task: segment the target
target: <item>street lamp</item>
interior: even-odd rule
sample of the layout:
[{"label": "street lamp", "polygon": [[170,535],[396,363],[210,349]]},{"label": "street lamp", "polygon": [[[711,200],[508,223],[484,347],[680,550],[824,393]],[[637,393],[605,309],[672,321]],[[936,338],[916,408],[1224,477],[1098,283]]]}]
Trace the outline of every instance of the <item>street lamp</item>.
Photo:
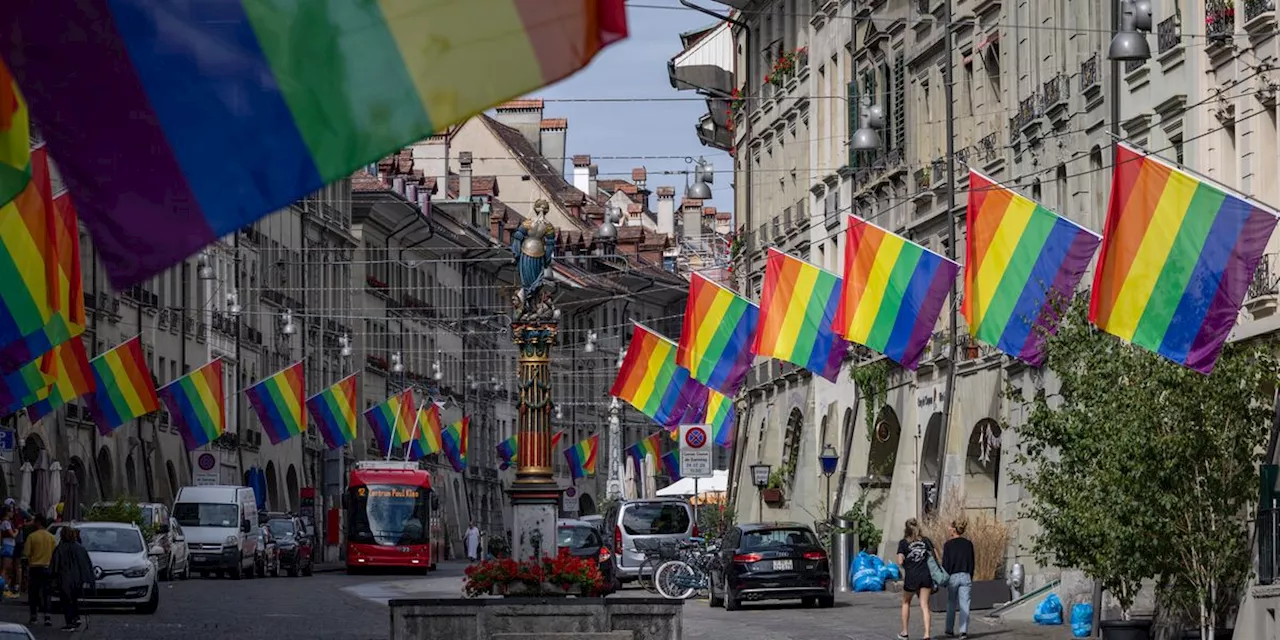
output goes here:
[{"label": "street lamp", "polygon": [[226,298],[228,312],[233,316],[237,316],[241,313],[242,309],[241,305],[238,302],[238,293],[234,291],[227,293]]},{"label": "street lamp", "polygon": [[750,466],[753,482],[757,490],[760,519],[763,522],[763,489],[767,487],[771,471],[771,465],[759,462]]},{"label": "street lamp", "polygon": [[555,407],[555,418],[560,421],[564,416],[562,406],[558,404]]},{"label": "street lamp", "polygon": [[709,185],[714,182],[714,173],[712,165],[700,156],[696,163],[694,174],[694,181],[686,190],[686,197],[690,199],[708,200],[713,197],[712,191]]},{"label": "street lamp", "polygon": [[819,457],[823,474],[826,478],[826,511],[828,519],[832,518],[831,509],[830,477],[835,473],[839,459],[838,453],[831,444],[826,444],[823,449]]},{"label": "street lamp", "polygon": [[853,149],[859,151],[867,151],[879,149],[881,145],[880,137],[876,130],[884,127],[884,115],[882,107],[863,101],[862,107],[859,111],[859,127],[855,132],[852,143]]},{"label": "street lamp", "polygon": [[351,357],[353,351],[350,338],[347,334],[343,334],[338,339],[340,357],[346,358]]},{"label": "street lamp", "polygon": [[402,359],[401,353],[398,351],[391,354],[392,370],[393,373],[403,373],[405,369]]},{"label": "street lamp", "polygon": [[1113,61],[1145,61],[1151,57],[1149,44],[1144,33],[1149,33],[1152,28],[1152,6],[1150,0],[1120,0],[1121,15],[1119,28],[1109,46],[1108,58]]},{"label": "street lamp", "polygon": [[197,259],[197,263],[198,267],[197,272],[198,279],[204,281],[210,281],[215,279],[215,273],[210,263],[210,258],[207,252],[201,252]]},{"label": "street lamp", "polygon": [[589,353],[594,353],[596,349],[596,344],[598,337],[597,333],[594,331],[589,331],[586,338],[586,342],[584,346],[584,352]]},{"label": "street lamp", "polygon": [[287,336],[292,335],[296,332],[296,327],[293,321],[292,310],[286,309],[281,315],[281,333]]}]

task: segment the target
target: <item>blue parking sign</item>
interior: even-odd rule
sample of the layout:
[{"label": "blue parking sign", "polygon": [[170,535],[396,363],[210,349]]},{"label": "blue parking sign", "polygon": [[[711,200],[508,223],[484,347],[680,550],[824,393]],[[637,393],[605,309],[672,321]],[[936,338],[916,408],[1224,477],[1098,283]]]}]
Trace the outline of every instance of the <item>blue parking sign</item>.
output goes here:
[{"label": "blue parking sign", "polygon": [[15,449],[16,439],[16,432],[12,430],[0,430],[0,451],[12,451]]}]

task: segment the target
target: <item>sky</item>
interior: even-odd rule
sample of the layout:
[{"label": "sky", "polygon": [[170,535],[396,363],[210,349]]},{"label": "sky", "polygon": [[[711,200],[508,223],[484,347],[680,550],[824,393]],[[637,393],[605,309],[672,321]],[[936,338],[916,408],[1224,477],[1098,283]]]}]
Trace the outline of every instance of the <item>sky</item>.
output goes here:
[{"label": "sky", "polygon": [[[544,118],[568,118],[567,155],[590,154],[599,168],[600,178],[630,178],[632,169],[643,165],[648,171],[648,189],[666,185],[677,187],[677,195],[683,195],[684,175],[657,175],[661,171],[683,171],[693,169],[683,158],[704,156],[715,168],[714,199],[707,204],[723,209],[732,209],[731,164],[728,154],[701,144],[694,131],[699,117],[707,112],[705,102],[695,91],[677,91],[670,86],[666,62],[681,51],[680,33],[716,23],[711,17],[680,6],[677,0],[644,0],[639,6],[627,5],[630,37],[603,50],[586,69],[558,83],[527,96],[546,100]],[[723,13],[727,7],[705,0],[702,5]],[[566,171],[572,172],[571,163],[566,162]]]}]

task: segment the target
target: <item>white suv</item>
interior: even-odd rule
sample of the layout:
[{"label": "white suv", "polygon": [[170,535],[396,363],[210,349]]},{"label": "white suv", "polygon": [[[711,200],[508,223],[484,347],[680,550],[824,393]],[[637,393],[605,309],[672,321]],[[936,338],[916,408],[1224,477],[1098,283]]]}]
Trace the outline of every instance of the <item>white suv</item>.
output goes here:
[{"label": "white suv", "polygon": [[141,613],[154,613],[159,605],[158,573],[139,528],[133,524],[106,522],[84,522],[71,525],[80,532],[82,544],[88,553],[93,566],[95,581],[94,588],[83,595],[82,602],[86,605],[117,606],[131,606]]}]

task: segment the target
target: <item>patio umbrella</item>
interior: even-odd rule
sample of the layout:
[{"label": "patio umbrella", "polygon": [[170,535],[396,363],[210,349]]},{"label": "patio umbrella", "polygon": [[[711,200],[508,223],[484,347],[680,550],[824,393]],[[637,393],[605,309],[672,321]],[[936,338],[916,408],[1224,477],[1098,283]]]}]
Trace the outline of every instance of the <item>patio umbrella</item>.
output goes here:
[{"label": "patio umbrella", "polygon": [[54,461],[49,468],[47,474],[44,486],[46,513],[47,517],[53,515],[57,504],[62,501],[62,466],[58,461]]},{"label": "patio umbrella", "polygon": [[20,477],[18,501],[19,506],[30,506],[32,498],[32,478],[33,466],[28,462],[24,462],[20,469]]}]

